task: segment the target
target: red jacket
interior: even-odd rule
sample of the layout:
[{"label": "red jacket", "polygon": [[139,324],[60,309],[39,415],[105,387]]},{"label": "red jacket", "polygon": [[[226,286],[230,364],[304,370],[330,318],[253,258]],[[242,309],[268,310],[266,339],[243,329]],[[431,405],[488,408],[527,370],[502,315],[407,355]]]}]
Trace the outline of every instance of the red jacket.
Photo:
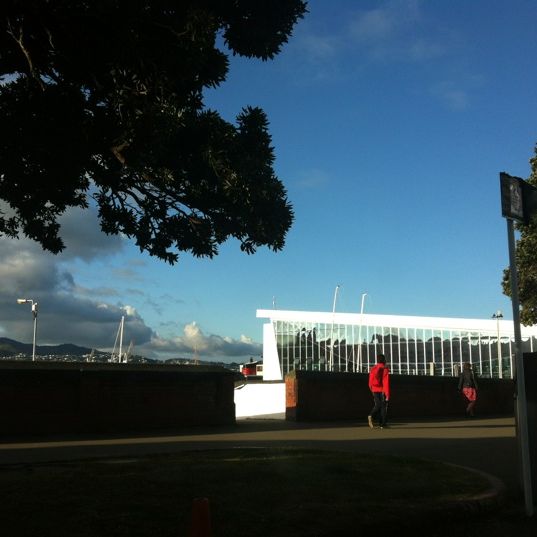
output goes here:
[{"label": "red jacket", "polygon": [[390,391],[389,368],[382,363],[378,363],[370,370],[369,377],[369,389],[373,392],[382,392],[385,394],[386,400],[390,400]]}]

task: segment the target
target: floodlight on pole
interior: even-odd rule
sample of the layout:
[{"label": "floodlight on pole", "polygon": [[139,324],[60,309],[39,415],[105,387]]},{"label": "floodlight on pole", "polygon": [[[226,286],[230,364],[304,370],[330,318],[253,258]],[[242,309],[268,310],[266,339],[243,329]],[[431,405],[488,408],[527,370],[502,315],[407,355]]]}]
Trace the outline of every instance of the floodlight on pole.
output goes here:
[{"label": "floodlight on pole", "polygon": [[503,373],[502,369],[503,369],[501,350],[500,331],[500,327],[499,322],[503,317],[503,313],[499,310],[491,316],[494,320],[495,318],[497,322],[497,347],[499,370],[499,378],[503,378]]},{"label": "floodlight on pole", "polygon": [[33,315],[33,344],[32,361],[35,361],[36,357],[36,333],[37,323],[38,303],[31,299],[23,299],[21,298],[16,300],[18,304],[24,304],[28,303],[31,304],[31,308]]},{"label": "floodlight on pole", "polygon": [[341,285],[337,284],[334,293],[332,313],[332,319],[330,337],[330,360],[329,367],[330,371],[333,371],[334,359],[334,345],[333,336],[334,320],[336,305],[337,297],[340,286]]},{"label": "floodlight on pole", "polygon": [[362,353],[361,355],[362,343],[361,336],[363,321],[363,316],[365,299],[368,293],[363,293],[361,297],[360,320],[359,328],[358,343],[359,343],[358,350],[358,371],[362,373]]}]

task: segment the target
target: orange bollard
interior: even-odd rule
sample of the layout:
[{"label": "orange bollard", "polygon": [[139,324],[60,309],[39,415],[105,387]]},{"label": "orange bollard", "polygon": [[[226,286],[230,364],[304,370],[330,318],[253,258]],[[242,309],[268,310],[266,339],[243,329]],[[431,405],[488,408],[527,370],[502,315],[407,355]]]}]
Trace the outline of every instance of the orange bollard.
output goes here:
[{"label": "orange bollard", "polygon": [[211,523],[209,505],[209,500],[206,498],[197,498],[193,500],[191,525],[189,537],[211,537]]}]

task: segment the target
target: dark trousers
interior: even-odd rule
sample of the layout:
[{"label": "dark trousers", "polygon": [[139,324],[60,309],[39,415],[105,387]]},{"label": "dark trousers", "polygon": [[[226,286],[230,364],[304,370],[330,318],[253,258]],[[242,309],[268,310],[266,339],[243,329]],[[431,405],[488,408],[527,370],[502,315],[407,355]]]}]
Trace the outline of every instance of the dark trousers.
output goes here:
[{"label": "dark trousers", "polygon": [[373,392],[374,406],[370,414],[374,421],[378,420],[379,425],[382,426],[386,425],[387,412],[387,408],[386,401],[384,393],[380,392]]}]

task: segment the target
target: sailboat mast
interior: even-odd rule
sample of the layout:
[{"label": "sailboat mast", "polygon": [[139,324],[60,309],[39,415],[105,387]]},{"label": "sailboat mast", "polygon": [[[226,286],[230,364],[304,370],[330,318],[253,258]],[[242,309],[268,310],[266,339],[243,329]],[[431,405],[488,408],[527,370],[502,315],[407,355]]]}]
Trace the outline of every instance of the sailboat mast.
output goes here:
[{"label": "sailboat mast", "polygon": [[120,329],[119,348],[119,363],[123,362],[122,348],[123,338],[124,320],[124,316],[121,317]]}]

